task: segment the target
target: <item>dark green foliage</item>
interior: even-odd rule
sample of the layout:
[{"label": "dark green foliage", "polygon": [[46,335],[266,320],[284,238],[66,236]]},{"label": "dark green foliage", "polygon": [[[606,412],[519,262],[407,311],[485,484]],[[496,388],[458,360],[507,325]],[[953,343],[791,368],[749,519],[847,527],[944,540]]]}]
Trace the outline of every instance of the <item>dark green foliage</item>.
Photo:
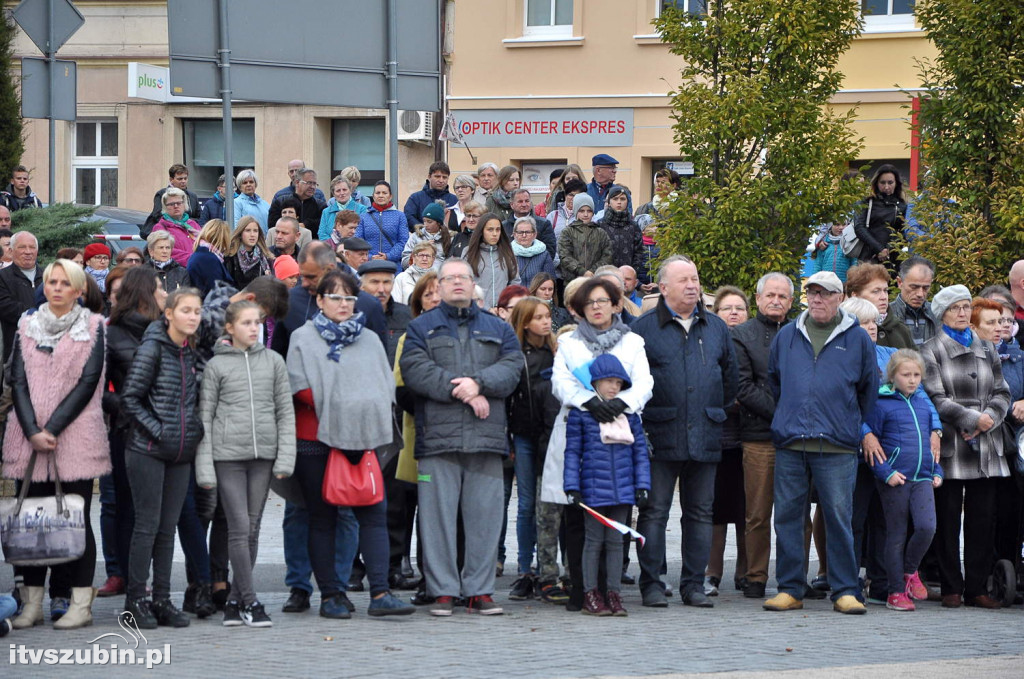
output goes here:
[{"label": "dark green foliage", "polygon": [[1024,253],[1024,24],[1024,11],[1019,0],[987,0],[982,7],[972,0],[929,0],[916,4],[916,16],[939,53],[935,59],[918,62],[925,91],[918,120],[924,176],[913,214],[930,233],[914,242],[914,251],[937,262],[939,284],[965,283],[974,292],[991,283],[1004,283],[1010,265]]},{"label": "dark green foliage", "polygon": [[102,219],[89,219],[95,211],[95,207],[81,207],[69,204],[57,204],[44,208],[33,208],[20,210],[12,214],[13,231],[27,230],[33,233],[39,241],[39,262],[44,265],[56,258],[56,253],[60,248],[71,247],[81,249],[93,241],[89,236],[99,233],[106,221]]},{"label": "dark green foliage", "polygon": [[16,29],[12,21],[5,14],[0,20],[0,188],[8,184],[12,169],[20,163],[24,149],[20,99],[12,73],[13,53],[13,43]]},{"label": "dark green foliage", "polygon": [[694,176],[671,203],[657,238],[663,256],[680,252],[696,260],[706,289],[729,283],[751,291],[760,275],[773,270],[796,273],[811,225],[842,219],[864,188],[840,179],[861,146],[849,127],[854,113],[836,114],[826,104],[839,89],[843,78],[836,64],[861,29],[858,0],[708,0],[708,15],[694,15],[667,9],[655,23],[664,40],[683,61],[680,87],[673,94],[675,139],[683,156],[694,162]]}]

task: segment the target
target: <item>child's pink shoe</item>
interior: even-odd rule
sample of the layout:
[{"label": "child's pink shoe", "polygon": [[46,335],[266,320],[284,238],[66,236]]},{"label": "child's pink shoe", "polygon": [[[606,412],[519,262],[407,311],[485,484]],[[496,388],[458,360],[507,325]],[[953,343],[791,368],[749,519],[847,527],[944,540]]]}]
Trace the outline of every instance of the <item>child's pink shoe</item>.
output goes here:
[{"label": "child's pink shoe", "polygon": [[905,586],[905,592],[911,599],[921,601],[927,600],[928,596],[928,591],[919,576],[918,571],[911,574],[904,574]]},{"label": "child's pink shoe", "polygon": [[915,611],[915,605],[908,595],[904,593],[895,593],[888,596],[886,607],[891,610],[904,611]]}]

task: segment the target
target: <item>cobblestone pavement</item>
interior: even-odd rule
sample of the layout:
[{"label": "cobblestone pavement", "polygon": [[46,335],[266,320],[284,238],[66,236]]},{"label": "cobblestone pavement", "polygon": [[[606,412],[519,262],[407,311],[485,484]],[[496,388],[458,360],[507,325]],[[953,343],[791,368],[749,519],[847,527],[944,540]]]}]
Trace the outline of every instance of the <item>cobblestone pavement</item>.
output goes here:
[{"label": "cobblestone pavement", "polygon": [[[123,599],[98,599],[94,607],[95,626],[61,634],[47,626],[13,633],[2,641],[6,655],[0,677],[50,677],[74,672],[76,676],[141,676],[152,674],[181,677],[482,677],[562,678],[573,677],[695,676],[705,673],[748,678],[776,672],[786,678],[852,677],[1020,677],[1024,676],[1024,611],[1019,607],[992,612],[972,609],[944,610],[936,604],[923,604],[916,613],[897,613],[873,606],[866,616],[842,616],[832,611],[829,601],[808,601],[804,611],[772,614],[761,610],[760,601],[745,599],[731,587],[734,544],[730,533],[724,589],[711,610],[684,608],[675,596],[667,609],[643,609],[636,587],[624,587],[624,601],[631,617],[595,619],[534,601],[509,603],[506,596],[514,578],[515,514],[511,512],[507,543],[509,572],[498,580],[496,598],[505,608],[505,616],[484,618],[458,611],[449,619],[430,618],[424,609],[405,619],[369,619],[365,614],[368,594],[352,593],[358,612],[350,621],[329,621],[316,615],[317,596],[309,613],[285,615],[279,611],[286,597],[280,526],[284,502],[272,495],[264,519],[256,588],[274,621],[273,629],[222,628],[219,615],[181,630],[163,628],[147,633],[139,652],[170,649],[170,663],[146,671],[139,667],[84,666],[59,668],[11,661],[21,644],[28,650],[63,649],[82,651],[99,635],[120,631],[115,624]],[[679,542],[677,507],[669,523],[670,572],[678,572]],[[180,602],[184,572],[180,551],[175,562],[175,600]],[[0,587],[10,590],[10,571],[0,567]],[[102,581],[103,564],[97,565],[97,582]],[[109,650],[112,637],[97,642]]]}]

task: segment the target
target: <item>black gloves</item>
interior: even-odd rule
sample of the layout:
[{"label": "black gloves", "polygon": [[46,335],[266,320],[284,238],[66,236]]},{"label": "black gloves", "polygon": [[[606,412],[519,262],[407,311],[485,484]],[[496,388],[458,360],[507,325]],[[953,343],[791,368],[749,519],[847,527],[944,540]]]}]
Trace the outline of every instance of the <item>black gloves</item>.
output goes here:
[{"label": "black gloves", "polygon": [[646,508],[649,503],[649,495],[647,489],[635,489],[635,504],[637,508],[642,509]]},{"label": "black gloves", "polygon": [[582,499],[580,491],[569,491],[565,493],[571,505],[577,506],[582,503]]},{"label": "black gloves", "polygon": [[606,402],[599,397],[595,396],[584,404],[587,411],[591,413],[596,420],[600,423],[608,423],[613,421],[618,415],[624,413],[628,406],[621,399],[616,398]]}]

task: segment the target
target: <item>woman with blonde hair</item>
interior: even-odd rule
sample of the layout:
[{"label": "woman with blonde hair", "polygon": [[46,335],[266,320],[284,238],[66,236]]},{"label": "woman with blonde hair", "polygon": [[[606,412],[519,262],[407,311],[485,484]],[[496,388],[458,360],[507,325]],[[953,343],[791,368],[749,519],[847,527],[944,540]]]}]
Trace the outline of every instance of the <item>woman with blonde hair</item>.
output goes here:
[{"label": "woman with blonde hair", "polygon": [[501,223],[505,221],[512,215],[511,200],[513,192],[520,187],[520,172],[518,168],[512,165],[507,165],[499,171],[496,185],[487,199],[485,206],[486,211],[499,215]]},{"label": "woman with blonde hair", "polygon": [[418,283],[423,277],[432,272],[436,273],[439,268],[436,256],[436,250],[433,243],[428,241],[422,241],[414,247],[411,253],[408,267],[396,276],[392,292],[392,297],[397,303],[408,304]]},{"label": "woman with blonde hair", "polygon": [[225,266],[236,288],[241,290],[258,277],[270,274],[273,257],[267,246],[263,232],[257,219],[249,215],[239,220],[231,236],[224,261]]},{"label": "woman with blonde hair", "polygon": [[193,246],[193,253],[188,262],[187,271],[192,284],[200,290],[203,299],[213,288],[218,280],[233,286],[233,280],[224,263],[225,257],[231,242],[231,230],[224,220],[212,219],[200,230]]}]

